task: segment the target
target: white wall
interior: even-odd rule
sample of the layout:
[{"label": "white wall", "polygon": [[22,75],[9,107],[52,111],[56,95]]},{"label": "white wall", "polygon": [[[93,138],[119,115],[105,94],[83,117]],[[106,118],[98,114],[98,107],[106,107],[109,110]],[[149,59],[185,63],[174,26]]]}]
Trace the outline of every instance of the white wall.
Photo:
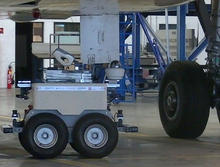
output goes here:
[{"label": "white wall", "polygon": [[[7,75],[8,65],[12,62],[16,62],[15,61],[15,22],[14,22],[10,20],[0,20],[0,28],[2,28],[4,29],[4,33],[2,34],[0,34],[0,88],[6,88],[7,86]],[[13,63],[12,66],[13,73],[15,70],[15,64]]]}]

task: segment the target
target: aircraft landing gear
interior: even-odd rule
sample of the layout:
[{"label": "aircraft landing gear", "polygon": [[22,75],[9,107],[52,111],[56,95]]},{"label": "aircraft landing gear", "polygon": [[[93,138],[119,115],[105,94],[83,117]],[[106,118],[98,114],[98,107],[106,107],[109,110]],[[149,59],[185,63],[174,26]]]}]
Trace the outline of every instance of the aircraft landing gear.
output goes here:
[{"label": "aircraft landing gear", "polygon": [[200,136],[203,132],[206,126],[209,115],[209,111],[210,107],[217,109],[218,118],[220,119],[220,82],[220,11],[220,0],[212,0],[211,19],[209,17],[210,15],[206,8],[205,2],[202,0],[200,1],[194,1],[194,6],[196,10],[203,29],[208,40],[208,45],[206,49],[207,55],[207,62],[204,70],[199,65],[194,62],[185,61],[183,62],[174,62],[169,65],[165,72],[160,84],[159,101],[159,109],[161,121],[166,132],[170,137],[185,138],[195,138]]}]

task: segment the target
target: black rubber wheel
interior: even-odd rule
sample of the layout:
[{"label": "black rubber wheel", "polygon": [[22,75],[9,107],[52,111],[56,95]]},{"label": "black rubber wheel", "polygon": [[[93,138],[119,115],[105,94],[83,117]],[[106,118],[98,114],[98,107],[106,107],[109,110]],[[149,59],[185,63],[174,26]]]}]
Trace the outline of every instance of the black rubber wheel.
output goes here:
[{"label": "black rubber wheel", "polygon": [[25,149],[26,150],[35,157],[40,159],[44,159],[53,158],[59,155],[65,148],[68,142],[68,132],[67,128],[65,124],[61,119],[54,115],[50,114],[41,114],[34,116],[29,119],[24,128],[22,134],[22,139],[26,139],[21,143]]},{"label": "black rubber wheel", "polygon": [[27,141],[25,140],[27,139],[23,138],[23,133],[18,133],[18,138],[22,147],[29,153],[30,153],[28,149],[24,143]]},{"label": "black rubber wheel", "polygon": [[189,61],[177,61],[170,64],[167,68],[162,79],[160,84],[159,95],[159,108],[160,118],[165,131],[170,137],[179,138],[195,138],[200,136],[203,132],[206,126],[208,120],[210,107],[210,99],[208,86],[204,71],[197,63]]},{"label": "black rubber wheel", "polygon": [[80,149],[79,151],[75,144],[75,142],[73,143],[69,143],[72,148],[77,152],[81,154],[80,151]]},{"label": "black rubber wheel", "polygon": [[219,107],[216,107],[217,115],[219,123],[220,123],[220,111]]},{"label": "black rubber wheel", "polygon": [[23,143],[25,142],[22,137],[23,137],[23,133],[18,133],[18,138],[22,147],[24,147],[24,144]]},{"label": "black rubber wheel", "polygon": [[90,158],[101,158],[106,156],[110,154],[115,148],[117,144],[118,140],[118,132],[116,126],[112,120],[108,117],[104,115],[100,114],[88,114],[80,119],[75,126],[73,134],[74,134],[73,139],[75,149],[79,152],[84,156]]}]

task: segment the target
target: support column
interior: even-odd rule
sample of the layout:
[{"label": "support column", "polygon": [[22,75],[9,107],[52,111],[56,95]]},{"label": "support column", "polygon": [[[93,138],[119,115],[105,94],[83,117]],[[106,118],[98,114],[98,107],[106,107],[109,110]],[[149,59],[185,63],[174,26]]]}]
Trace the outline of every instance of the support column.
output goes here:
[{"label": "support column", "polygon": [[[124,48],[125,44],[125,34],[124,33],[125,29],[125,25],[124,24],[120,24],[119,27],[119,31],[120,37],[119,35],[120,41],[120,55],[123,55],[125,54],[125,46]],[[120,18],[120,22],[125,22],[125,15],[121,15]],[[120,57],[120,62],[123,67],[124,65],[124,58],[121,56]]]},{"label": "support column", "polygon": [[[135,56],[135,68],[140,68],[140,22],[137,18],[136,21],[136,29],[134,42],[135,46],[134,49],[135,47],[135,53],[136,51]],[[137,17],[137,15],[134,16]]]},{"label": "support column", "polygon": [[185,39],[186,19],[185,21],[186,13],[186,5],[181,5],[183,6],[178,6],[177,9],[177,60],[185,60]]},{"label": "support column", "polygon": [[119,60],[119,17],[118,0],[80,0],[80,28],[81,50],[81,59],[84,64],[105,63],[109,63],[115,60]]},{"label": "support column", "polygon": [[[120,62],[123,68],[125,65],[124,61],[124,56],[122,55],[125,55],[125,35],[124,30],[125,32],[125,26],[127,25],[123,24],[119,24],[119,31],[120,37],[119,35],[120,41]],[[120,89],[116,92],[122,96],[120,97],[123,97],[124,99],[120,99],[123,100],[125,99],[125,92],[126,91],[124,91],[126,87],[125,83],[125,79],[123,79],[119,81],[120,87]],[[120,23],[123,22],[125,22],[125,15],[120,15]]]}]

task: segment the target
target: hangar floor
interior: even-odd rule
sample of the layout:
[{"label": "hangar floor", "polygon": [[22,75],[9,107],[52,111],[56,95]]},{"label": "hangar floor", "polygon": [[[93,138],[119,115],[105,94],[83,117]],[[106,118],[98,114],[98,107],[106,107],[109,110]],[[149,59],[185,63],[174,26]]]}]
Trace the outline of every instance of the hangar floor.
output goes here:
[{"label": "hangar floor", "polygon": [[[112,106],[112,113],[119,109],[124,109],[124,123],[139,126],[139,133],[120,133],[119,141],[115,150],[108,156],[102,159],[87,159],[74,152],[70,146],[68,146],[61,155],[53,159],[45,160],[41,160],[35,159],[22,148],[19,142],[16,134],[4,134],[0,132],[0,166],[5,167],[30,167],[49,167],[51,166],[56,167],[60,166],[65,167],[69,166],[80,167],[152,167],[161,166],[165,167],[176,166],[180,167],[209,166],[219,166],[220,160],[220,125],[216,116],[215,110],[211,110],[209,121],[206,129],[202,136],[197,139],[193,140],[172,139],[167,136],[162,127],[158,113],[157,96],[154,94],[145,94],[145,96],[138,96],[136,102],[132,103],[120,103],[117,105]],[[16,89],[6,90],[8,89],[0,89],[0,124],[7,124],[11,123],[11,110],[16,109],[21,113],[31,101],[31,99],[24,101],[15,97],[15,94],[20,91]]]}]

